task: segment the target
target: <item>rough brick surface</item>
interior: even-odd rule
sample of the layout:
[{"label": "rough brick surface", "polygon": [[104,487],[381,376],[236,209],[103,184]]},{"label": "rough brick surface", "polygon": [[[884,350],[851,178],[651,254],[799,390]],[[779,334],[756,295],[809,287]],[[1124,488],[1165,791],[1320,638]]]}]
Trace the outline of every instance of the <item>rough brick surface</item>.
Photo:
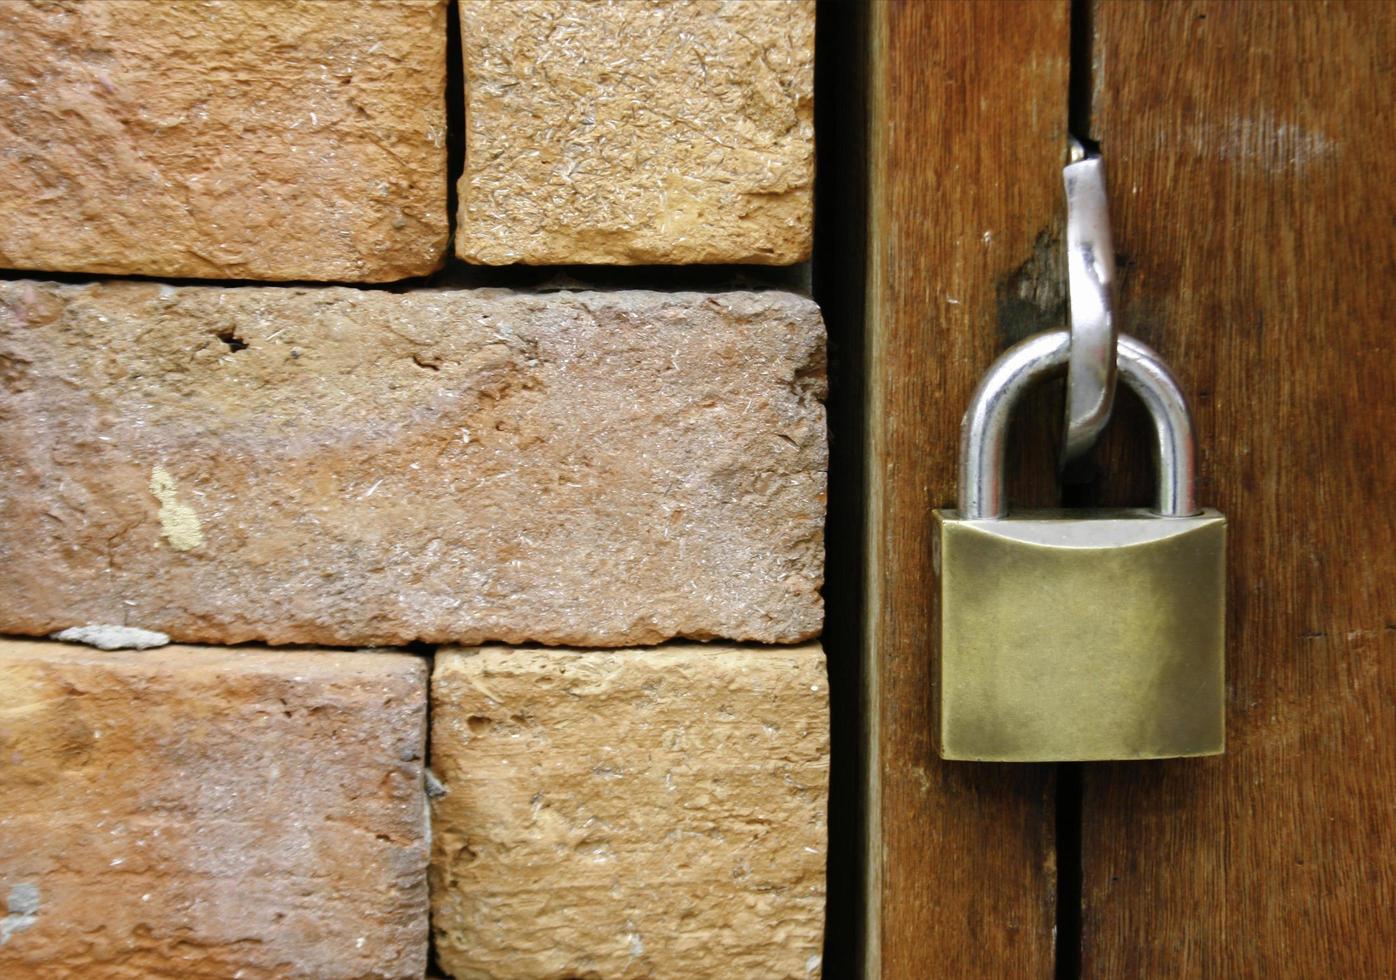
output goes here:
[{"label": "rough brick surface", "polygon": [[790,294],[408,292],[332,289],[172,287],[130,282],[73,286],[0,282],[0,632],[47,635],[66,627],[111,624],[161,631],[177,641],[387,645],[419,638],[434,642],[527,641],[611,647],[679,636],[785,642],[819,633],[825,467],[823,328],[815,305]]},{"label": "rough brick surface", "polygon": [[425,733],[426,667],[421,659],[393,653],[289,652],[187,648],[107,653],[36,641],[0,640],[0,898],[0,975],[11,979],[81,976],[111,978],[419,977],[426,967],[427,921],[425,800],[422,764]]},{"label": "rough brick surface", "polygon": [[812,226],[814,3],[810,0],[585,3],[572,0],[465,1],[460,8],[466,80],[466,167],[459,184],[458,255],[476,263],[793,263],[809,256]]},{"label": "rough brick surface", "polygon": [[446,25],[444,0],[401,0],[271,3],[260,0],[48,2],[5,0],[0,12],[0,267],[196,277],[380,281],[427,273],[438,265],[447,240],[444,82]]},{"label": "rough brick surface", "polygon": [[438,959],[447,973],[462,978],[616,977],[767,978],[819,976],[824,909],[828,748],[827,681],[819,647],[750,649],[679,646],[645,650],[587,651],[495,648],[438,654],[432,681],[432,767],[446,789],[433,803],[432,916]]}]

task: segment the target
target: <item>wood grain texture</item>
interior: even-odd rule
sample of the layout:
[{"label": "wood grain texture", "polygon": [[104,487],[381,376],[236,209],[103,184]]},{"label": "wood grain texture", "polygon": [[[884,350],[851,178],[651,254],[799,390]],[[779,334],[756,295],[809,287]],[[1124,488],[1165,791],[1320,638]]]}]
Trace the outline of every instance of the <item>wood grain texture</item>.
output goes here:
[{"label": "wood grain texture", "polygon": [[1083,966],[1087,977],[1389,977],[1396,958],[1396,540],[1391,493],[1396,486],[1396,377],[1391,312],[1396,306],[1396,163],[1393,159],[1396,7],[1361,3],[1102,3],[1095,10],[1095,133],[1108,159],[1116,246],[1125,256],[1120,300],[1126,328],[1162,350],[1191,394],[1201,453],[1200,501],[1221,508],[1231,520],[1228,650],[1228,751],[1218,759],[1089,767],[1084,775]]},{"label": "wood grain texture", "polygon": [[1060,319],[1060,290],[1048,273],[1060,219],[1060,168],[1064,162],[1069,36],[1067,3],[887,3],[871,6],[870,254],[868,292],[866,679],[869,705],[869,916],[867,977],[1046,977],[1052,973],[1055,906],[1052,770],[1046,767],[1004,767],[941,762],[932,741],[933,584],[931,510],[953,502],[959,421],[978,377],[1007,342]]}]

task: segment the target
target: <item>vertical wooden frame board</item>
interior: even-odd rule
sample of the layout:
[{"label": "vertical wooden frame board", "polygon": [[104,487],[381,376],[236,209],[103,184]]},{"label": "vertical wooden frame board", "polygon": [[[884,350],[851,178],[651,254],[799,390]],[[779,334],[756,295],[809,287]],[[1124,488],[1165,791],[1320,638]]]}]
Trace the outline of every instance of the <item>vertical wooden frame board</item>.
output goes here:
[{"label": "vertical wooden frame board", "polygon": [[1083,779],[1083,969],[1088,977],[1376,977],[1396,970],[1396,450],[1396,145],[1396,7],[1373,3],[1104,3],[1094,7],[1094,130],[1108,161],[1116,247],[1123,255],[1120,301],[1125,327],[1161,349],[1191,395],[1200,449],[1200,502],[1220,507],[1230,519],[1227,753],[1218,759],[1087,767]]},{"label": "vertical wooden frame board", "polygon": [[938,759],[932,735],[933,647],[938,629],[932,605],[932,509],[954,502],[959,421],[979,377],[1003,347],[1033,325],[1033,296],[1023,271],[1035,269],[1044,244],[1059,236],[1069,67],[1069,12],[1067,2],[934,3],[912,0],[871,5],[869,246],[867,342],[867,503],[865,659],[869,733],[867,977],[1044,977],[1053,974],[1055,913],[1054,786],[1051,767],[950,764]]}]

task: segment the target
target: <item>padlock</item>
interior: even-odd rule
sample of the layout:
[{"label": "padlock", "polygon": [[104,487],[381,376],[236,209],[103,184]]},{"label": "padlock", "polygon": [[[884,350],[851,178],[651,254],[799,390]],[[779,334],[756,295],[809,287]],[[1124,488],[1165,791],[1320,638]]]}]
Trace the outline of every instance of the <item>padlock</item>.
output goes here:
[{"label": "padlock", "polygon": [[1042,378],[1065,367],[1071,338],[1065,329],[1036,335],[1006,352],[984,377],[963,420],[961,435],[959,510],[936,511],[941,639],[936,724],[940,754],[944,759],[1024,762],[1149,759],[1220,754],[1224,748],[1224,610],[1225,518],[1215,510],[1198,510],[1194,504],[1194,447],[1190,420],[1181,390],[1158,355],[1131,337],[1118,337],[1118,375],[1138,394],[1150,413],[1158,444],[1156,509],[1095,509],[1005,512],[1003,465],[1009,414],[1022,393]]}]

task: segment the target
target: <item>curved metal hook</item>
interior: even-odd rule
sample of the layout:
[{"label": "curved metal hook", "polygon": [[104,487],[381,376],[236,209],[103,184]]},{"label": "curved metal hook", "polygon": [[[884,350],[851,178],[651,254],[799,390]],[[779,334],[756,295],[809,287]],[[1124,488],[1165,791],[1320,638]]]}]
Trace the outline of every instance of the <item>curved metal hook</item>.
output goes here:
[{"label": "curved metal hook", "polygon": [[1110,227],[1103,162],[1099,156],[1086,156],[1084,148],[1073,139],[1072,162],[1063,169],[1067,206],[1067,261],[1071,342],[1067,373],[1066,422],[1062,461],[1064,465],[1090,452],[1109,420],[1115,391],[1117,334],[1111,290],[1115,274],[1115,258]]},{"label": "curved metal hook", "polygon": [[[984,376],[975,392],[961,425],[959,512],[963,519],[995,519],[1006,514],[1003,476],[1006,438],[1012,409],[1028,388],[1068,363],[1072,340],[1067,330],[1054,330],[1031,337],[1006,351]],[[1120,336],[1117,347],[1118,368],[1127,385],[1138,394],[1151,415],[1156,435],[1157,513],[1167,517],[1192,516],[1197,510],[1194,496],[1195,454],[1191,420],[1181,389],[1159,354],[1130,336]]]}]

